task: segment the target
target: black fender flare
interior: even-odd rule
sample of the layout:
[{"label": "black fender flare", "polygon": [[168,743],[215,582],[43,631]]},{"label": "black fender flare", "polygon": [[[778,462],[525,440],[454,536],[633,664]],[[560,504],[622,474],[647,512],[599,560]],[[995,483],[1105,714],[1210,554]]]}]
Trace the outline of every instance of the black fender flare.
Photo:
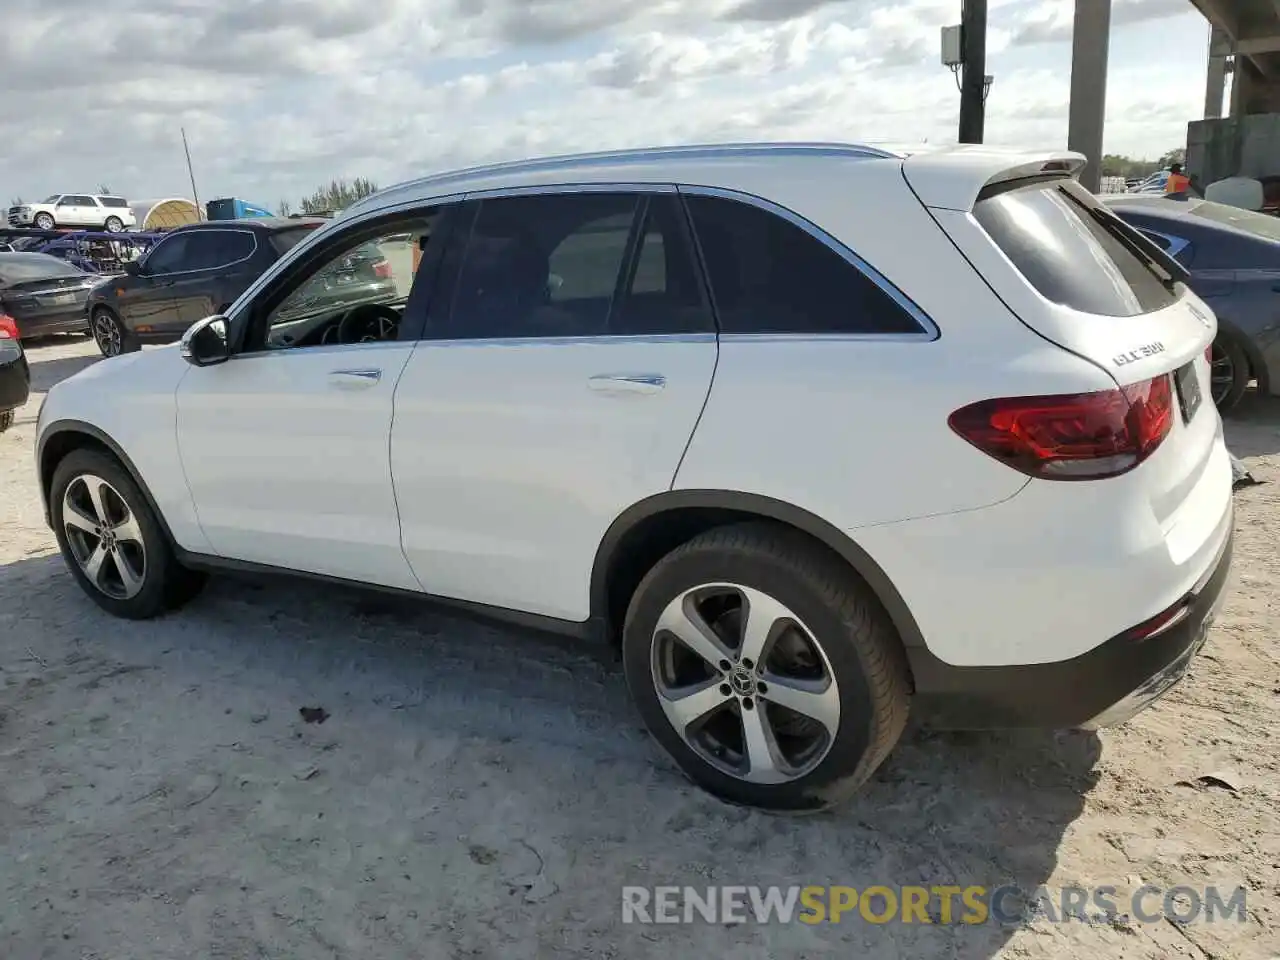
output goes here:
[{"label": "black fender flare", "polygon": [[772,520],[800,530],[822,543],[842,558],[866,583],[885,609],[905,647],[926,647],[925,641],[917,623],[900,593],[878,563],[847,534],[823,519],[790,503],[758,494],[712,489],[691,489],[662,492],[635,503],[616,518],[600,541],[593,564],[590,588],[591,619],[603,625],[609,621],[609,576],[619,548],[627,534],[643,523],[660,514],[692,508],[730,511],[752,518]]}]

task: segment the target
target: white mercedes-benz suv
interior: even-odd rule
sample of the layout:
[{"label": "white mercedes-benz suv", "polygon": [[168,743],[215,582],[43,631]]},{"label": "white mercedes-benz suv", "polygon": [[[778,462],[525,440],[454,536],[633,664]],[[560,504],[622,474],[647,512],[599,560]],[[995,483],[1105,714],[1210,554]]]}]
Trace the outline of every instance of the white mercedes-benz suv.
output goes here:
[{"label": "white mercedes-benz suv", "polygon": [[[937,725],[1091,727],[1122,721],[1176,683],[1205,637],[1229,570],[1232,535],[1231,470],[1218,413],[1206,399],[1215,316],[1186,286],[1184,270],[1076,183],[1080,155],[957,148],[910,156],[865,146],[754,144],[638,150],[501,164],[418,180],[370,196],[301,240],[222,315],[196,321],[179,345],[105,360],[52,388],[38,418],[38,470],[50,522],[71,573],[95,602],[118,617],[151,618],[193,597],[206,570],[284,571],[440,599],[477,612],[619,642],[629,689],[651,733],[695,781],[728,800],[788,811],[825,807],[864,782],[894,745],[911,710]],[[342,297],[343,262],[365,244],[379,244],[397,278],[397,298]]]}]

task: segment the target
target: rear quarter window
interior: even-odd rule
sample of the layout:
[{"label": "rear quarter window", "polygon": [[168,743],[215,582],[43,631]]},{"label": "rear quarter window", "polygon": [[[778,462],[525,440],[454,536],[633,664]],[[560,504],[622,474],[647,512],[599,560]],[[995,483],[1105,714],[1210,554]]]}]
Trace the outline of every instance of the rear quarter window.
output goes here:
[{"label": "rear quarter window", "polygon": [[1047,300],[1089,314],[1120,317],[1142,315],[1176,303],[1177,294],[1140,254],[1133,251],[1116,233],[1132,235],[1136,233],[1073,180],[1050,180],[1002,190],[979,198],[972,215],[1024,278]]},{"label": "rear quarter window", "polygon": [[123,198],[105,196],[98,198],[103,207],[119,208],[124,208],[128,206],[127,200]]}]

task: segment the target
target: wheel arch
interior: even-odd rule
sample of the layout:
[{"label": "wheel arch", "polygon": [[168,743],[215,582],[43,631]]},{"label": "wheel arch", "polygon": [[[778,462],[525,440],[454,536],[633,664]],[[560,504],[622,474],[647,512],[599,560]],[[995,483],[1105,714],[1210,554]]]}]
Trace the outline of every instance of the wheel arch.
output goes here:
[{"label": "wheel arch", "polygon": [[1263,395],[1269,395],[1271,386],[1268,367],[1259,349],[1251,337],[1228,317],[1218,316],[1218,336],[1225,335],[1239,345],[1248,361],[1250,375],[1257,380],[1259,393]]},{"label": "wheel arch", "polygon": [[598,547],[591,576],[590,597],[592,619],[602,627],[606,636],[617,638],[629,599],[649,569],[668,552],[711,528],[735,523],[770,520],[803,533],[838,556],[864,581],[886,611],[905,647],[925,647],[923,636],[904,599],[880,566],[847,534],[808,511],[788,503],[757,494],[717,490],[680,490],[658,494],[636,503],[621,514],[609,528]]},{"label": "wheel arch", "polygon": [[42,432],[37,452],[37,475],[47,525],[52,523],[50,496],[53,475],[59,463],[69,454],[80,449],[94,450],[108,454],[119,462],[137,485],[170,544],[176,544],[168,523],[136,466],[118,443],[99,427],[80,420],[66,419],[53,422]]}]

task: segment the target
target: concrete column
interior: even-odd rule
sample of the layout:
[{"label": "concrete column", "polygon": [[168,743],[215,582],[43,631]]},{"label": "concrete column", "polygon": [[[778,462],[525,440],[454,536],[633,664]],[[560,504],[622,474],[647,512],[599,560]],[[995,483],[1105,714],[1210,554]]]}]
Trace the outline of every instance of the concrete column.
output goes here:
[{"label": "concrete column", "polygon": [[1214,54],[1214,49],[1219,49],[1230,42],[1224,31],[1214,25],[1211,32],[1210,49],[1208,60],[1204,110],[1203,115],[1205,119],[1219,118],[1222,116],[1225,86],[1226,57]]},{"label": "concrete column", "polygon": [[1079,180],[1088,190],[1097,191],[1100,183],[1100,163],[1102,155],[1111,8],[1111,0],[1075,0],[1069,115],[1068,149],[1084,154],[1089,160]]}]

